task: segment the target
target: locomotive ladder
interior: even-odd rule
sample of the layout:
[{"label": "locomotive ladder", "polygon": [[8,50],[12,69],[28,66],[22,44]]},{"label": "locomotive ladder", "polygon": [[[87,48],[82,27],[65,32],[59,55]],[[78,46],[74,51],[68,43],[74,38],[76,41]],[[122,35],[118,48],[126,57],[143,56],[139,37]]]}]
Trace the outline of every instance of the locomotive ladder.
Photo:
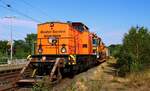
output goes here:
[{"label": "locomotive ladder", "polygon": [[52,83],[56,83],[60,81],[62,78],[61,71],[60,73],[60,68],[64,66],[63,63],[64,63],[64,59],[62,58],[56,58],[55,64],[54,65],[51,71],[50,76],[50,80]]}]

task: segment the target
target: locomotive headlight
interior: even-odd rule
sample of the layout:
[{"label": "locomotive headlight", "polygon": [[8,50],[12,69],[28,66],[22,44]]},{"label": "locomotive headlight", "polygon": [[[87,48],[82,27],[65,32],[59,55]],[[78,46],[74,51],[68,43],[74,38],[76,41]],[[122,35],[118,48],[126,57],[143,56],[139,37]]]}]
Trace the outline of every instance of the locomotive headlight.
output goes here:
[{"label": "locomotive headlight", "polygon": [[39,48],[38,51],[40,53],[42,53],[43,50],[41,49],[43,48]]},{"label": "locomotive headlight", "polygon": [[62,47],[61,50],[62,53],[66,53],[67,51],[65,47]]},{"label": "locomotive headlight", "polygon": [[42,44],[40,43],[38,50],[39,53],[42,53],[43,49],[42,48]]}]

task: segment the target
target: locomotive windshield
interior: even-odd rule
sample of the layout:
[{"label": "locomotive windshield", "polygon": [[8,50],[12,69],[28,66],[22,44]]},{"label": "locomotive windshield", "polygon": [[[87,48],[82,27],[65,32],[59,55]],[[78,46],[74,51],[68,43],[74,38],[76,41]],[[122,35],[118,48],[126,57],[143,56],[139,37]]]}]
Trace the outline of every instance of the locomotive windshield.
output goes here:
[{"label": "locomotive windshield", "polygon": [[74,26],[75,29],[80,31],[80,32],[84,31],[83,26],[79,25],[80,26]]},{"label": "locomotive windshield", "polygon": [[81,32],[84,31],[84,27],[83,24],[79,23],[72,23],[74,29],[75,29]]}]

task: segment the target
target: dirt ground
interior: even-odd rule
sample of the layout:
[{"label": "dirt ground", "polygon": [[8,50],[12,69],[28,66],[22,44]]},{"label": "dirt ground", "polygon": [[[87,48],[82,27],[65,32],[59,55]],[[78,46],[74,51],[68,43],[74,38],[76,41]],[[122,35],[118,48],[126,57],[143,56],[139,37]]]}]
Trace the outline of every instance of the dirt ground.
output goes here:
[{"label": "dirt ground", "polygon": [[[150,73],[148,72],[146,73],[148,73],[145,77],[144,74],[138,75],[131,75],[125,78],[119,77],[118,78],[117,74],[118,76],[117,71],[114,67],[114,65],[116,62],[116,60],[112,58],[113,59],[109,59],[108,61],[101,64],[95,67],[88,70],[77,75],[72,78],[67,78],[67,77],[63,79],[60,83],[55,85],[47,90],[41,90],[44,91],[150,91]],[[27,90],[23,89],[25,90],[20,90],[23,91],[29,91],[29,89]]]},{"label": "dirt ground", "polygon": [[[105,62],[93,68],[92,68],[85,72],[81,73],[77,75],[72,79],[67,79],[67,81],[65,80],[66,83],[65,84],[61,84],[61,83],[57,85],[53,88],[53,91],[121,91],[125,89],[123,85],[124,84],[120,84],[121,82],[125,82],[128,80],[120,78],[116,77],[115,78],[117,72],[115,68],[111,65],[116,61],[112,60],[109,60],[109,62]],[[62,83],[64,83],[63,81]]]},{"label": "dirt ground", "polygon": [[112,58],[113,59],[109,59],[108,61],[101,64],[93,68],[92,68],[85,72],[81,73],[77,75],[72,79],[67,78],[65,79],[57,85],[52,88],[53,91],[150,91],[150,75],[147,71],[148,75],[143,80],[143,74],[139,76],[135,75],[131,75],[125,78],[119,77],[118,76],[117,71],[114,67],[116,60]]}]

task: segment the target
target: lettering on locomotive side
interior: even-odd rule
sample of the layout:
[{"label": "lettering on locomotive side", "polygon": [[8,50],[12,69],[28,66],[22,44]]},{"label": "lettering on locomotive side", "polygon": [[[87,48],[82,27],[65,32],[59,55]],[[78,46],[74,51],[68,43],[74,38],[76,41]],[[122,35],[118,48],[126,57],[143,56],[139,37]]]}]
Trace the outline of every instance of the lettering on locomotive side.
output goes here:
[{"label": "lettering on locomotive side", "polygon": [[65,33],[65,30],[53,30],[53,33]]},{"label": "lettering on locomotive side", "polygon": [[42,29],[40,33],[65,33],[67,31],[63,30],[54,30],[50,31],[46,30],[44,32]]},{"label": "lettering on locomotive side", "polygon": [[52,37],[61,37],[61,35],[44,35],[45,38]]},{"label": "lettering on locomotive side", "polygon": [[40,31],[40,33],[52,33],[52,31]]}]

